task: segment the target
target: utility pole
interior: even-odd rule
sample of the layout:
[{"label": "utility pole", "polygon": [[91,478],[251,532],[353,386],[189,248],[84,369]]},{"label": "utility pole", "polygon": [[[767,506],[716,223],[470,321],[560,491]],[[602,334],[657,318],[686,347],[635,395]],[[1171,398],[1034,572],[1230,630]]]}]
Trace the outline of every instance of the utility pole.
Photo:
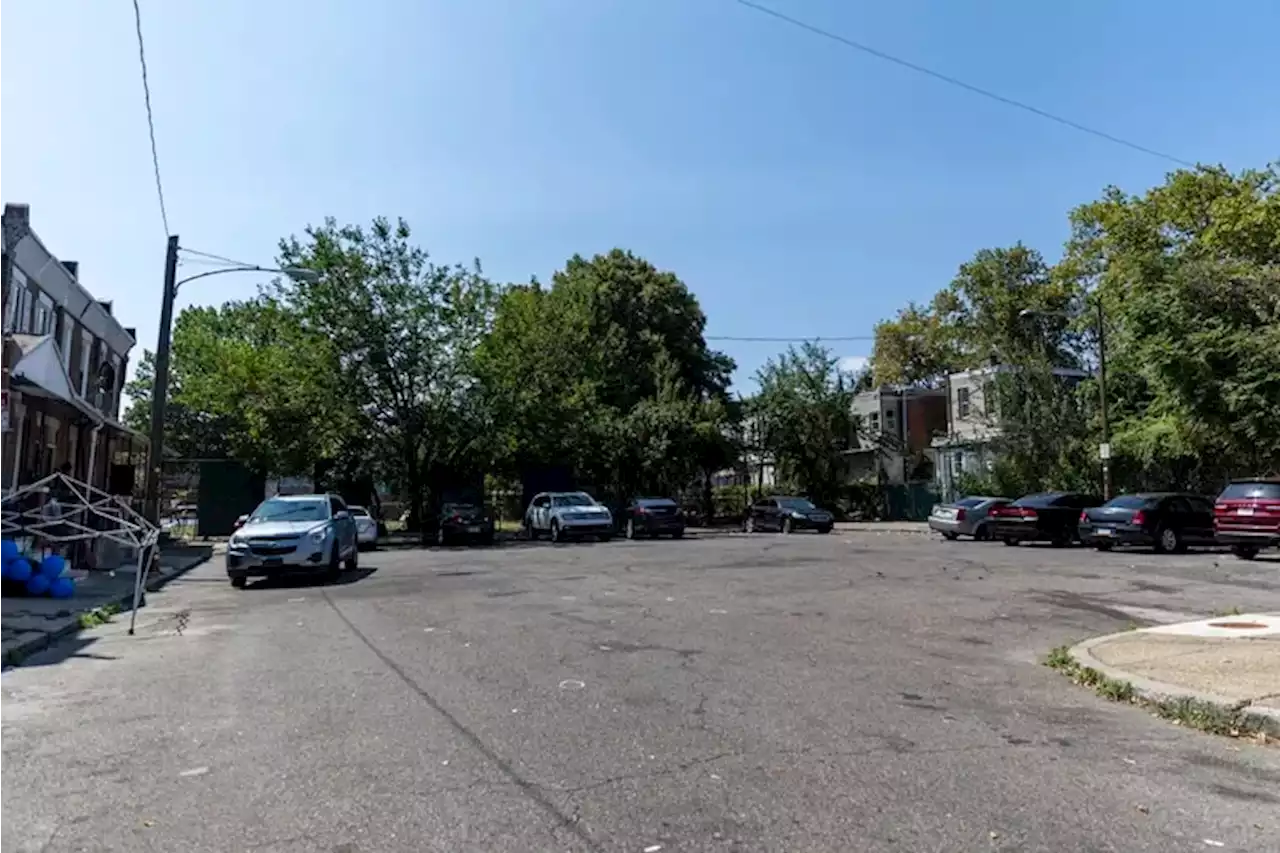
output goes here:
[{"label": "utility pole", "polygon": [[1099,359],[1099,379],[1101,430],[1101,441],[1100,452],[1103,480],[1103,499],[1109,501],[1112,495],[1111,447],[1110,443],[1106,385],[1106,347],[1105,316],[1101,298],[1097,298],[1097,316]]},{"label": "utility pole", "polygon": [[164,276],[164,283],[157,346],[155,356],[151,406],[150,441],[145,493],[146,499],[145,509],[148,519],[157,524],[160,520],[160,485],[163,469],[164,435],[169,377],[171,337],[174,303],[177,289],[176,280],[179,240],[178,235],[171,235],[168,239]]}]

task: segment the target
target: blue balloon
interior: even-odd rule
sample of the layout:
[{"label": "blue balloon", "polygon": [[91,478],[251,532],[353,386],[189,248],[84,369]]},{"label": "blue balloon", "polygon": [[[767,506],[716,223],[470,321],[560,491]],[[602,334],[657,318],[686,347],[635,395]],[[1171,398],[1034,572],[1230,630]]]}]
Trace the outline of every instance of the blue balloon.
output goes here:
[{"label": "blue balloon", "polygon": [[26,586],[28,594],[34,596],[42,596],[48,593],[51,585],[51,579],[45,575],[37,573],[31,576],[26,582]]},{"label": "blue balloon", "polygon": [[9,539],[0,540],[0,557],[6,564],[19,557],[20,552],[16,541]]},{"label": "blue balloon", "polygon": [[31,564],[24,558],[18,557],[9,564],[9,579],[17,582],[24,583],[32,577],[33,573]]},{"label": "blue balloon", "polygon": [[66,561],[60,554],[50,554],[44,558],[40,565],[40,574],[45,575],[51,580],[60,576],[66,568]]},{"label": "blue balloon", "polygon": [[60,577],[53,580],[51,584],[50,591],[51,596],[56,599],[65,599],[70,598],[74,595],[75,585],[74,580],[69,577]]}]

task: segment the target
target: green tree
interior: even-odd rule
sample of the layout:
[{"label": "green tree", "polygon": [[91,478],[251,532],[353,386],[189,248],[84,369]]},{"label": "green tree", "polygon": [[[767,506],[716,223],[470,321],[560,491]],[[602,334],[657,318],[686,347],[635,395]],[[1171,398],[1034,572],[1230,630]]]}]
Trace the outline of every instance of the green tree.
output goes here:
[{"label": "green tree", "polygon": [[1280,334],[1280,175],[1275,167],[1232,174],[1219,167],[1174,172],[1162,185],[1136,197],[1112,188],[1072,213],[1072,235],[1059,271],[1102,301],[1107,319],[1111,414],[1118,469],[1124,485],[1216,489],[1225,478],[1280,471]]},{"label": "green tree", "polygon": [[850,447],[855,427],[852,406],[853,391],[848,377],[837,368],[839,360],[829,349],[814,343],[806,343],[766,362],[757,375],[760,390],[753,400],[752,414],[757,418],[764,448],[773,456],[783,477],[792,481],[812,499],[819,502],[832,503],[838,496],[845,479],[844,451]]},{"label": "green tree", "polygon": [[279,266],[309,268],[320,275],[313,281],[281,281],[275,295],[301,318],[304,329],[327,340],[336,358],[336,374],[387,464],[402,472],[413,524],[420,523],[433,482],[483,473],[491,452],[491,420],[476,377],[473,353],[489,328],[496,289],[482,274],[478,262],[471,267],[435,265],[424,251],[412,243],[408,224],[377,218],[368,229],[327,219],[323,225],[306,229],[304,237],[281,240]]},{"label": "green tree", "polygon": [[696,474],[700,453],[710,458],[709,444],[697,438],[704,417],[716,417],[714,405],[725,398],[733,361],[708,347],[704,338],[705,317],[690,290],[675,276],[619,248],[589,260],[575,255],[545,289],[536,282],[507,290],[500,301],[491,333],[483,340],[477,357],[496,419],[503,466],[512,474],[542,466],[568,465],[580,477],[622,495],[639,490],[676,490]]},{"label": "green tree", "polygon": [[[231,449],[227,439],[230,429],[226,418],[196,409],[189,405],[183,392],[185,372],[184,360],[171,356],[170,382],[165,413],[165,451],[181,458],[230,458]],[[125,425],[146,436],[150,432],[152,397],[154,382],[154,354],[146,349],[138,361],[134,378],[126,384],[125,393],[129,400],[123,419]]]}]

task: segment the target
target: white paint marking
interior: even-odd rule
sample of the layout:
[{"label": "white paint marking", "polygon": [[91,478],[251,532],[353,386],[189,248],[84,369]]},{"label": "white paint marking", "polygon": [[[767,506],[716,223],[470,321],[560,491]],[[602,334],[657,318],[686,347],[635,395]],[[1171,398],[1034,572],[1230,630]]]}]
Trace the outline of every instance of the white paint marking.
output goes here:
[{"label": "white paint marking", "polygon": [[1225,847],[1225,843],[1223,842],[1211,839],[1204,839],[1203,843],[1209,846],[1220,848]]},{"label": "white paint marking", "polygon": [[561,600],[570,601],[576,600],[576,596],[570,595],[565,595],[561,596]]},{"label": "white paint marking", "polygon": [[559,684],[559,688],[563,690],[580,690],[585,688],[585,682],[577,679],[564,679]]},{"label": "white paint marking", "polygon": [[708,612],[712,614],[722,615],[727,614],[728,611],[723,609],[712,609]]},{"label": "white paint marking", "polygon": [[664,848],[662,844],[658,844],[656,845],[652,845],[644,849],[644,853],[656,853]]},{"label": "white paint marking", "polygon": [[437,630],[433,627],[427,627],[423,629],[425,633],[431,633]]},{"label": "white paint marking", "polygon": [[195,777],[203,775],[209,772],[209,768],[206,766],[201,766],[182,771],[179,775],[182,777]]},{"label": "white paint marking", "polygon": [[290,598],[288,600],[289,603],[298,603],[303,602],[307,599],[304,597],[296,597]]},{"label": "white paint marking", "polygon": [[[1144,629],[1146,633],[1214,638],[1246,638],[1267,637],[1280,635],[1280,614],[1241,614],[1216,617],[1178,624],[1165,625]],[[1234,625],[1247,627],[1225,627]]]},{"label": "white paint marking", "polygon": [[666,597],[666,602],[674,602],[676,598],[668,596],[670,597]]}]

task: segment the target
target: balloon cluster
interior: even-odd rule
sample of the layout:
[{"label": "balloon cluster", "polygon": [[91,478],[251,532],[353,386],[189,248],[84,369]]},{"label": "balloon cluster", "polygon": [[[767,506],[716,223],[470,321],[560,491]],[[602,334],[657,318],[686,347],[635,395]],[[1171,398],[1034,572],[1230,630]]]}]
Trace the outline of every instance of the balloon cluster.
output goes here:
[{"label": "balloon cluster", "polygon": [[59,554],[50,554],[38,560],[23,556],[15,540],[0,540],[0,564],[6,593],[11,590],[34,596],[49,596],[60,599],[70,598],[75,593],[74,579],[64,576],[67,566],[65,559]]}]

